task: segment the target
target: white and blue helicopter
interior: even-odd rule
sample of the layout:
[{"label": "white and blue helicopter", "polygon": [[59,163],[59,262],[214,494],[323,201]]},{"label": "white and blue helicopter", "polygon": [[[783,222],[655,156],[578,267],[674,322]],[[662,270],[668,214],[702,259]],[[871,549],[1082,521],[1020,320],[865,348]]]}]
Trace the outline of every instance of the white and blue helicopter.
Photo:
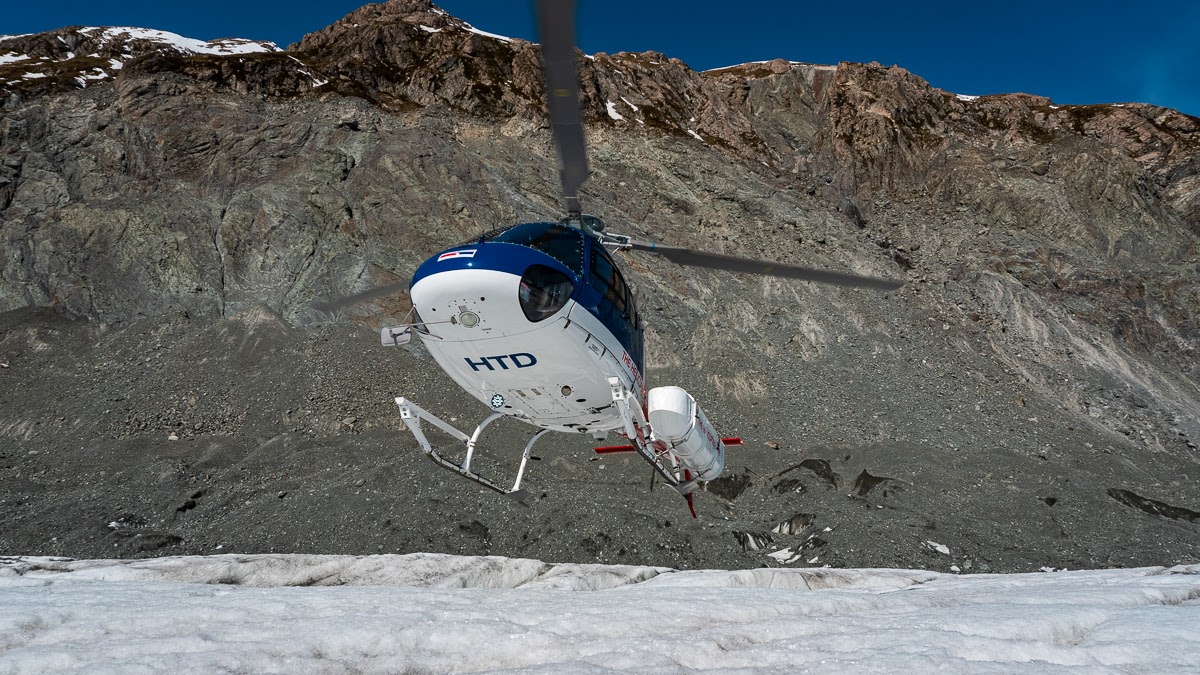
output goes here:
[{"label": "white and blue helicopter", "polygon": [[[587,436],[600,441],[613,431],[629,443],[595,448],[598,453],[635,452],[651,465],[656,476],[684,496],[694,517],[692,493],[699,483],[717,478],[724,470],[726,445],[741,444],[740,439],[721,438],[691,394],[674,385],[646,389],[642,321],[632,293],[611,253],[631,249],[656,253],[677,264],[892,291],[900,282],[664,246],[605,232],[601,219],[582,213],[578,192],[589,174],[580,107],[574,29],[574,0],[537,0],[537,10],[549,114],[557,150],[567,214],[561,221],[524,223],[498,229],[429,257],[407,284],[413,307],[404,324],[381,329],[383,345],[406,345],[415,334],[446,374],[491,411],[469,435],[405,397],[396,398],[402,418],[425,454],[438,465],[480,485],[523,502],[528,493],[520,488],[534,443],[550,430]],[[538,428],[525,446],[515,479],[508,488],[473,471],[472,462],[480,436],[488,425],[504,416],[518,419]],[[424,434],[423,420],[465,445],[465,457],[458,463],[437,450]],[[330,310],[404,290],[398,283],[317,305],[319,309]]]}]

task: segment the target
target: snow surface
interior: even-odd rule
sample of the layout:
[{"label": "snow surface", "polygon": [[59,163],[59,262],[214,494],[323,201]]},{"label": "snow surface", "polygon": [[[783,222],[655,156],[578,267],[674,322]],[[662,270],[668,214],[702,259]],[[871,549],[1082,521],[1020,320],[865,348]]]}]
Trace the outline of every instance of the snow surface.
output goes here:
[{"label": "snow surface", "polygon": [[129,560],[76,561],[46,558],[0,558],[0,673],[322,672],[567,672],[580,673],[714,671],[910,672],[933,670],[978,673],[1191,673],[1200,672],[1200,565],[1099,571],[967,576],[900,570],[766,569],[735,571],[677,571],[666,568],[545,563],[519,559],[415,554],[399,556],[228,555]]},{"label": "snow surface", "polygon": [[129,27],[90,27],[81,29],[80,33],[93,33],[101,30],[101,40],[105,42],[116,39],[140,39],[164,43],[171,46],[184,53],[222,55],[259,53],[283,51],[272,42],[255,41],[239,38],[228,38],[206,41],[184,37],[174,33],[152,29]]},{"label": "snow surface", "polygon": [[[460,26],[465,30],[472,33],[491,38],[500,40],[507,43],[514,43],[514,38],[501,35],[480,30],[465,22],[461,22]],[[430,33],[437,33],[443,30],[442,28],[435,28],[421,24],[419,24],[419,28],[425,32]],[[438,12],[444,14],[444,12]]]},{"label": "snow surface", "polygon": [[[271,42],[232,38],[203,41],[184,37],[177,34],[164,31],[131,27],[86,27],[78,30],[81,34],[94,35],[99,31],[99,38],[102,44],[112,41],[122,42],[137,39],[158,43],[183,54],[236,55],[282,51],[278,46]],[[109,74],[99,67],[83,71],[73,79],[82,87],[86,87],[89,82],[109,79]],[[0,66],[30,61],[29,65],[38,65],[31,56],[11,52],[0,55]],[[40,61],[70,61],[76,58],[75,52],[69,52],[59,60],[41,56]],[[31,80],[49,77],[44,73],[26,72],[21,79]],[[120,70],[123,66],[122,60],[109,58],[109,70]],[[318,85],[325,83],[311,73],[307,73]],[[125,58],[133,57],[126,43],[125,48]],[[22,36],[0,36],[1,41]],[[92,53],[88,57],[99,58],[99,53]],[[58,36],[59,41],[66,44],[62,37]],[[0,80],[0,84],[10,82]]]},{"label": "snow surface", "polygon": [[[750,65],[768,64],[773,62],[773,60],[764,60],[762,61],[753,61],[721,67],[709,69],[701,72],[709,73],[732,69]],[[813,64],[806,62],[790,60],[786,62],[791,65],[801,65],[812,66],[817,69],[828,70],[836,70],[836,66],[830,65]]]},{"label": "snow surface", "polygon": [[466,23],[463,23],[463,27],[468,31],[483,36],[500,40],[507,43],[514,42],[513,38],[501,35],[480,30]]},{"label": "snow surface", "polygon": [[82,87],[86,87],[89,81],[105,80],[110,76],[101,68],[97,67],[86,73],[75,78],[76,82]]},{"label": "snow surface", "polygon": [[314,86],[318,87],[328,83],[328,80],[319,77],[309,70],[307,64],[295,57],[289,55],[288,58],[294,61],[302,66],[300,72],[309,77]]},{"label": "snow surface", "polygon": [[613,119],[619,121],[625,121],[625,118],[618,113],[616,109],[616,105],[610,100],[607,100],[606,103],[608,115]]},{"label": "snow surface", "polygon": [[955,94],[957,99],[963,101],[968,102],[977,100],[980,96],[973,95]]}]

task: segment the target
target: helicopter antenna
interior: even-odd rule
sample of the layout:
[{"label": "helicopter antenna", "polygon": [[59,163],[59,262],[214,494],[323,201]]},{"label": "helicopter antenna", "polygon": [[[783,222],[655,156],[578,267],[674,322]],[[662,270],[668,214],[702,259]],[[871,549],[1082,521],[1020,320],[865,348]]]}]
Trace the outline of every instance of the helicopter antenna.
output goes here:
[{"label": "helicopter antenna", "polygon": [[583,213],[578,194],[581,186],[590,174],[583,131],[577,61],[575,50],[575,0],[538,0],[539,35],[541,42],[543,69],[549,116],[556,148],[565,204],[569,220],[578,222]]}]

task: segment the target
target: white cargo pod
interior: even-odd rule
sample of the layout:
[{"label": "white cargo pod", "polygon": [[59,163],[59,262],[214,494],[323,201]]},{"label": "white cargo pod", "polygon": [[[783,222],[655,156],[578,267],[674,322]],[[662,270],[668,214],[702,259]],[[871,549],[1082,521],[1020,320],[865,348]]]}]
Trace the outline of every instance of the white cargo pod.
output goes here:
[{"label": "white cargo pod", "polygon": [[652,439],[664,441],[678,458],[683,466],[691,470],[698,479],[707,481],[717,478],[723,471],[725,458],[724,447],[721,439],[691,395],[680,387],[668,386],[651,389],[648,393],[647,408],[652,430]]}]

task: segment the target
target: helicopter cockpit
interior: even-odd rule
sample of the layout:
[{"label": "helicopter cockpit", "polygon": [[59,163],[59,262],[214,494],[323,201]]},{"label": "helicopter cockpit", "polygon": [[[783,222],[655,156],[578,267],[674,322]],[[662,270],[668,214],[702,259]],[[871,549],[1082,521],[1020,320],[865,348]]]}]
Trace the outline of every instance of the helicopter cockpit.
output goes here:
[{"label": "helicopter cockpit", "polygon": [[517,244],[538,250],[556,259],[579,277],[583,276],[584,262],[585,234],[580,230],[553,222],[537,222],[522,224],[507,228],[490,237],[486,237],[485,241]]},{"label": "helicopter cockpit", "polygon": [[520,288],[521,307],[527,319],[535,323],[556,313],[571,296],[600,319],[619,340],[631,356],[640,364],[643,351],[641,324],[630,289],[619,267],[600,241],[577,228],[553,221],[521,224],[483,235],[481,242],[515,244],[534,249],[552,257],[573,273],[575,279],[570,280],[558,270],[540,265],[532,265],[523,275]]}]

